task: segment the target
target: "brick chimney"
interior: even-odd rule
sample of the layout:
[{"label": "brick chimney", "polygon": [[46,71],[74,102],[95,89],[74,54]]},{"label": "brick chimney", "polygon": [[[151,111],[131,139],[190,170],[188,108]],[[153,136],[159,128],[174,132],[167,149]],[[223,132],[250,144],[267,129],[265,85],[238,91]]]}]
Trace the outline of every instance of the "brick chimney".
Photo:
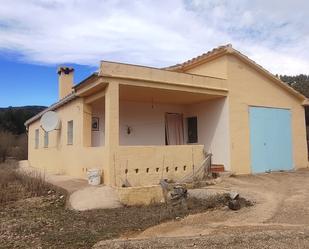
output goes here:
[{"label": "brick chimney", "polygon": [[60,66],[62,67],[59,67],[57,72],[59,76],[58,84],[59,96],[59,100],[65,97],[71,93],[72,92],[73,82],[74,69],[69,67],[64,66]]}]

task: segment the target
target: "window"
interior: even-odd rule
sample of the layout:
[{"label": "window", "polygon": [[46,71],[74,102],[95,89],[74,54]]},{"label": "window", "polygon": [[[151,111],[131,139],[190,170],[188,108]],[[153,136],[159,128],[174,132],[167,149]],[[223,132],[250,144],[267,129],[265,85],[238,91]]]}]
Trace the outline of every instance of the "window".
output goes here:
[{"label": "window", "polygon": [[73,145],[73,120],[69,121],[68,120],[67,127],[67,144],[69,145]]},{"label": "window", "polygon": [[196,143],[198,142],[197,125],[197,117],[188,117],[187,120],[187,127],[188,131],[187,129],[188,135],[188,143]]},{"label": "window", "polygon": [[48,132],[44,131],[44,148],[48,148],[49,141],[49,137],[48,134],[49,136]]},{"label": "window", "polygon": [[35,149],[38,149],[39,147],[39,129],[36,129],[35,132]]}]

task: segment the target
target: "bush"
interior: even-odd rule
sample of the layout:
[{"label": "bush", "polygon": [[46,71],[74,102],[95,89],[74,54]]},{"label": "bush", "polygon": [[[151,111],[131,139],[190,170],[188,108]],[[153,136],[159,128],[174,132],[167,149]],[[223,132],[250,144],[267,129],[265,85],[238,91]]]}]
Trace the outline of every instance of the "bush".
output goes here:
[{"label": "bush", "polygon": [[27,172],[19,170],[16,162],[14,163],[10,163],[0,164],[0,204],[4,204],[11,201],[15,201],[26,198],[42,196],[52,189],[56,190],[58,192],[64,192],[59,189],[55,189],[55,186],[52,185],[45,181],[45,176],[38,172]]},{"label": "bush", "polygon": [[9,183],[14,181],[17,180],[17,174],[13,167],[14,166],[12,166],[8,164],[0,164],[0,189],[7,188]]},{"label": "bush", "polygon": [[40,196],[42,195],[52,188],[51,184],[47,183],[45,180],[45,176],[37,171],[29,172],[20,171],[17,173],[19,177],[19,181],[27,191],[31,193],[32,196]]},{"label": "bush", "polygon": [[26,160],[28,157],[28,138],[26,134],[23,134],[16,136],[16,142],[12,148],[11,149],[9,154],[14,158],[17,160]]},{"label": "bush", "polygon": [[3,162],[5,162],[14,144],[15,138],[15,137],[12,133],[4,131],[0,131],[0,163]]}]

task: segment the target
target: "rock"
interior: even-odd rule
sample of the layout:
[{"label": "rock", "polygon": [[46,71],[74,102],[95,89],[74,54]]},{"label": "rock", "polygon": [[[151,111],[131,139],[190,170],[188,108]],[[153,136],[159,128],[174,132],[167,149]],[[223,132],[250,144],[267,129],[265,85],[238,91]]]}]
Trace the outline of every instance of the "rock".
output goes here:
[{"label": "rock", "polygon": [[222,182],[222,178],[220,177],[216,178],[214,180],[215,185],[216,184],[218,184]]},{"label": "rock", "polygon": [[229,196],[231,200],[235,200],[239,198],[239,193],[235,192],[231,192],[230,191]]},{"label": "rock", "polygon": [[240,203],[238,199],[233,199],[235,200],[230,200],[228,204],[228,207],[232,210],[239,210],[241,207]]}]

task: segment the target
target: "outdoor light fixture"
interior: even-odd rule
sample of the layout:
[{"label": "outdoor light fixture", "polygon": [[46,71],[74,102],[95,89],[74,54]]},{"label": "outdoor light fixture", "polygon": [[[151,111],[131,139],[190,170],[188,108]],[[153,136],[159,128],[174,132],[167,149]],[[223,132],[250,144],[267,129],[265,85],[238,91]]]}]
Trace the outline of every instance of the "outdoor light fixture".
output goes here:
[{"label": "outdoor light fixture", "polygon": [[129,126],[127,126],[127,134],[131,134],[132,130],[133,129]]}]

